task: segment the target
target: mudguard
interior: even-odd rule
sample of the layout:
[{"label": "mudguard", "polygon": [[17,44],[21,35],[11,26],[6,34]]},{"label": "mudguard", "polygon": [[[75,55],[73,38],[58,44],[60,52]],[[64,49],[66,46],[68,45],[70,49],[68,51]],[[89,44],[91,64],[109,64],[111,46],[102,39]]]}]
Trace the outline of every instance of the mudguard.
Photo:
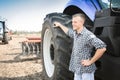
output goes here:
[{"label": "mudguard", "polygon": [[[95,18],[95,13],[98,9],[98,11],[102,9],[101,8],[99,4],[98,0],[70,0],[66,5],[64,11],[67,7],[71,6],[75,6],[81,9],[93,22]],[[84,7],[83,8],[83,6],[84,6]]]}]

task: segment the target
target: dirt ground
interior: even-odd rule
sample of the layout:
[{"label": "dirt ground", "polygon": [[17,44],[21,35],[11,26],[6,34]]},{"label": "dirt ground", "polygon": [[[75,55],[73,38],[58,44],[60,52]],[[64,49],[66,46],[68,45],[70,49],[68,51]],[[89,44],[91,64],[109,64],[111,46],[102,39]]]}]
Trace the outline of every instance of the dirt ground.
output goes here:
[{"label": "dirt ground", "polygon": [[[16,60],[15,57],[22,53],[21,46],[22,45],[18,42],[24,41],[22,40],[26,40],[25,39],[24,35],[15,35],[13,36],[11,41],[9,41],[9,44],[7,44],[3,45],[0,41],[0,80],[43,80],[41,76],[42,69],[42,65],[40,57],[39,60],[36,56],[36,55],[23,56],[23,55],[18,58],[21,58]],[[34,36],[33,34],[32,36]]]}]

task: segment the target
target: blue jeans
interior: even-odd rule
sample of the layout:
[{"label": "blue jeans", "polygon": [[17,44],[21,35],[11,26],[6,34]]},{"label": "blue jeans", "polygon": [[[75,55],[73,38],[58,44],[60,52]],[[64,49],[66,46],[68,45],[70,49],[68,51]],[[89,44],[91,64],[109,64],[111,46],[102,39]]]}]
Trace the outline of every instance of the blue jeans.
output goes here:
[{"label": "blue jeans", "polygon": [[94,80],[94,72],[90,73],[84,73],[80,75],[76,74],[74,74],[74,80]]}]

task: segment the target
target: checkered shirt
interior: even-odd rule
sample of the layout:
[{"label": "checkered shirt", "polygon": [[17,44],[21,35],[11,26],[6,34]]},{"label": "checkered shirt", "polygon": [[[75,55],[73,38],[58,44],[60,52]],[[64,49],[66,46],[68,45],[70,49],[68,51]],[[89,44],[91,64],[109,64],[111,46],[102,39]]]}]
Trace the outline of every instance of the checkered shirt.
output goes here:
[{"label": "checkered shirt", "polygon": [[73,43],[73,47],[71,57],[69,68],[69,70],[77,74],[88,73],[90,73],[96,70],[96,67],[94,63],[92,65],[88,66],[85,66],[87,67],[81,65],[81,60],[91,59],[92,56],[91,55],[92,51],[93,53],[93,48],[98,49],[105,48],[106,46],[106,44],[98,38],[91,32],[84,27],[82,31],[80,32],[82,33],[77,34],[76,31],[71,30],[73,29],[69,29],[68,33],[67,31],[68,36],[72,37],[74,39]]}]

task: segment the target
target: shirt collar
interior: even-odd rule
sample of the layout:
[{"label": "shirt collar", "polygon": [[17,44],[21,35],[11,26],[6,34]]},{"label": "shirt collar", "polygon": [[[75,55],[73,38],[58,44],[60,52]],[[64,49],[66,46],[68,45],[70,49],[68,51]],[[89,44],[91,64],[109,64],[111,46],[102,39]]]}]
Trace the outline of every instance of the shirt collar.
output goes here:
[{"label": "shirt collar", "polygon": [[[86,28],[84,26],[83,29],[78,35],[86,33],[85,32]],[[74,32],[77,34],[77,31]]]},{"label": "shirt collar", "polygon": [[86,30],[86,28],[84,26],[83,29],[80,33],[80,34],[84,34]]}]

